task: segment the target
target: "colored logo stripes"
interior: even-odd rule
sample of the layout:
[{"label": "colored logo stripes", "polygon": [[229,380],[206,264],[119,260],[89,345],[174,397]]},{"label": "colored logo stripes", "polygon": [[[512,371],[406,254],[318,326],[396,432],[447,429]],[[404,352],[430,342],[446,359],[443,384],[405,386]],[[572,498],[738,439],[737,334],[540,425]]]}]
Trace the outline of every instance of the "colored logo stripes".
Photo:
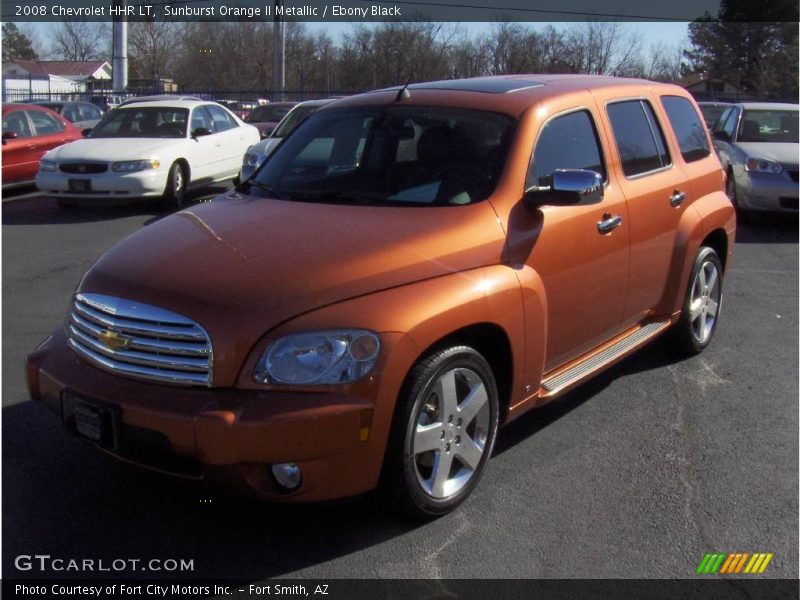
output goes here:
[{"label": "colored logo stripes", "polygon": [[773,553],[706,553],[703,559],[697,569],[697,574],[758,574],[763,573],[773,557]]}]

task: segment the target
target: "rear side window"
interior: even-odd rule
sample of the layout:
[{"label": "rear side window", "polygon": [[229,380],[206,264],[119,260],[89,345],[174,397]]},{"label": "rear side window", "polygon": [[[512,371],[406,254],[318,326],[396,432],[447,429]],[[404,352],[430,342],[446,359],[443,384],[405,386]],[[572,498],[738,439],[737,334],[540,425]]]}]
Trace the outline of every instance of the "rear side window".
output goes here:
[{"label": "rear side window", "polygon": [[710,149],[703,125],[698,114],[688,99],[677,96],[663,96],[661,100],[671,125],[676,135],[682,156],[686,162],[692,162],[704,158],[710,154]]},{"label": "rear side window", "polygon": [[208,105],[206,108],[208,109],[212,119],[214,127],[213,132],[222,132],[236,127],[235,121],[220,107],[212,105]]},{"label": "rear side window", "polygon": [[32,111],[27,111],[32,122],[37,135],[48,135],[57,133],[64,130],[64,124],[49,114],[43,112],[30,110]]},{"label": "rear side window", "polygon": [[623,173],[629,177],[657,170],[669,166],[670,160],[663,134],[649,103],[643,99],[618,102],[608,105],[607,110],[622,164]]},{"label": "rear side window", "polygon": [[526,188],[532,187],[549,186],[551,176],[556,169],[586,169],[598,172],[606,180],[606,172],[595,127],[590,113],[584,109],[555,118],[547,123],[539,135],[526,182]]}]

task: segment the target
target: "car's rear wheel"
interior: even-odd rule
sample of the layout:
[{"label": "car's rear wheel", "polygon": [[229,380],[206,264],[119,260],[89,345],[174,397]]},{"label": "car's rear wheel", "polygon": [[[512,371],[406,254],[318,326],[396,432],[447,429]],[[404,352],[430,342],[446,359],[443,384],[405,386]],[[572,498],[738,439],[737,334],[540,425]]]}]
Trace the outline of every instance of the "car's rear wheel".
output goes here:
[{"label": "car's rear wheel", "polygon": [[391,494],[390,501],[403,512],[417,516],[436,516],[452,511],[467,498],[477,485],[492,451],[497,433],[499,409],[497,388],[491,367],[478,352],[468,346],[454,346],[434,353],[421,361],[413,368],[403,389],[393,423],[384,471],[384,488]]},{"label": "car's rear wheel", "polygon": [[716,330],[722,302],[722,264],[714,248],[703,246],[698,252],[692,271],[680,319],[673,328],[672,337],[673,346],[682,353],[695,354],[701,352],[710,342]]},{"label": "car's rear wheel", "polygon": [[185,167],[179,162],[174,162],[171,167],[168,176],[164,198],[166,202],[174,208],[181,209],[185,206],[186,196],[187,179],[188,179]]}]

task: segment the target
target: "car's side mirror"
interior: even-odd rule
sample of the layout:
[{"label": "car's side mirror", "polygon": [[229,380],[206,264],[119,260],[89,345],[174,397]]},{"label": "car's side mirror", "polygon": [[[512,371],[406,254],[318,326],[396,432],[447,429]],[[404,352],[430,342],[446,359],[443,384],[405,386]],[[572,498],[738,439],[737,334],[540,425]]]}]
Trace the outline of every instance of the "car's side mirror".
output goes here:
[{"label": "car's side mirror", "polygon": [[194,129],[192,133],[192,138],[196,138],[209,135],[212,133],[210,129],[203,127],[199,127],[195,129]]},{"label": "car's side mirror", "polygon": [[551,185],[547,187],[533,187],[526,190],[524,197],[525,204],[530,208],[537,208],[544,205],[586,205],[599,203],[602,199],[604,194],[603,177],[595,171],[586,169],[557,169],[551,176]]},{"label": "car's side mirror", "polygon": [[92,128],[86,128],[82,130],[81,133],[84,138],[89,137],[90,133],[92,132]]},{"label": "car's side mirror", "polygon": [[2,141],[5,142],[8,140],[13,140],[18,138],[19,136],[18,132],[14,131],[7,131],[2,133]]}]

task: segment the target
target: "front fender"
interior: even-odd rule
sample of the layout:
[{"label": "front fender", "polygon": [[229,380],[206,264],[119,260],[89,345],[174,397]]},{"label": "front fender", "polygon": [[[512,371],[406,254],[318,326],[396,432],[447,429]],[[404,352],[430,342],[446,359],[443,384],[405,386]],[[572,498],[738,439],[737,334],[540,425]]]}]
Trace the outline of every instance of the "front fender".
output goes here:
[{"label": "front fender", "polygon": [[[446,275],[366,295],[324,307],[296,317],[272,330],[255,345],[240,374],[236,387],[290,389],[299,392],[333,391],[367,400],[374,409],[370,436],[363,455],[365,480],[377,481],[396,403],[407,374],[428,348],[457,330],[476,324],[494,324],[505,332],[512,350],[512,374],[511,399],[518,398],[523,394],[521,382],[530,369],[527,365],[526,323],[523,306],[539,306],[534,293],[527,290],[523,295],[516,270],[508,266],[496,265]],[[337,328],[363,328],[379,332],[382,342],[381,357],[371,375],[353,383],[336,386],[309,386],[301,387],[263,386],[253,382],[252,375],[257,361],[271,342],[284,335],[301,331],[328,330]],[[543,312],[532,321],[543,324]],[[534,361],[543,365],[543,355]]]}]

